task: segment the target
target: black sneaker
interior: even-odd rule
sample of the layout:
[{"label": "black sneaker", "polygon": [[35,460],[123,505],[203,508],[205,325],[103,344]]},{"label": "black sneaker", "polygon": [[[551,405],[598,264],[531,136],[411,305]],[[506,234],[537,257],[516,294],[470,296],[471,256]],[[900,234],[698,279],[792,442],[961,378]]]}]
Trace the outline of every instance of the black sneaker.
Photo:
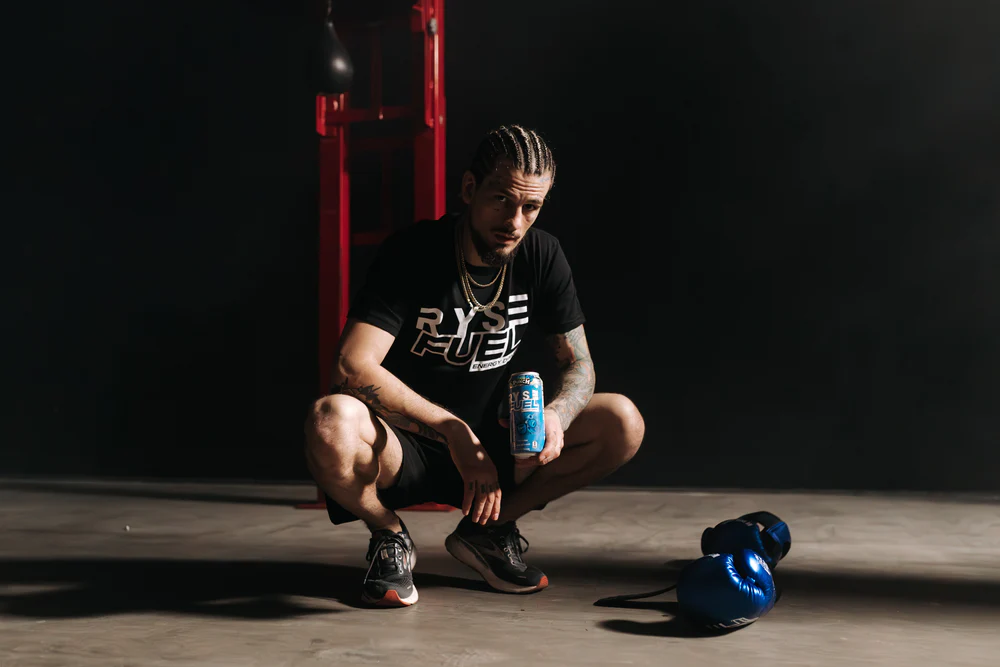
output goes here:
[{"label": "black sneaker", "polygon": [[456,559],[477,571],[491,587],[502,592],[517,593],[533,592],[548,587],[548,578],[539,569],[525,564],[521,555],[527,551],[528,541],[520,535],[515,522],[484,527],[474,523],[466,517],[459,524],[453,533],[448,536],[445,543],[447,549]]},{"label": "black sneaker", "polygon": [[403,525],[400,534],[387,529],[373,531],[366,558],[371,563],[364,580],[362,600],[367,603],[379,606],[408,606],[418,602],[418,594],[412,580],[412,568],[416,561],[416,551],[406,529]]}]

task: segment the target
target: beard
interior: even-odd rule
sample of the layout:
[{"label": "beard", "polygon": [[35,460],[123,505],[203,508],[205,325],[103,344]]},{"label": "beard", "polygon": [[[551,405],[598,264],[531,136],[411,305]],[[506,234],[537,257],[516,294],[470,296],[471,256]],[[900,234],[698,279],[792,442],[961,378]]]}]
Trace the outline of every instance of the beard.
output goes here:
[{"label": "beard", "polygon": [[483,236],[468,222],[467,227],[473,245],[480,258],[487,266],[499,268],[507,264],[511,263],[518,253],[523,237],[509,250],[504,250],[502,245],[488,239]]}]

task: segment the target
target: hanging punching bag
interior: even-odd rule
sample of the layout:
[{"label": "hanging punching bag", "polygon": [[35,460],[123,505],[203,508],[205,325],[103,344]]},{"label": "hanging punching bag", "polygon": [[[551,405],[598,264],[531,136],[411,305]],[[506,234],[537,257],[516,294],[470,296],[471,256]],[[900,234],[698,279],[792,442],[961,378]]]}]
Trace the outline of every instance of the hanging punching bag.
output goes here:
[{"label": "hanging punching bag", "polygon": [[346,92],[350,89],[354,74],[353,64],[349,54],[337,35],[331,14],[331,3],[327,2],[326,15],[320,30],[319,45],[317,83],[319,92],[327,94],[338,94]]}]

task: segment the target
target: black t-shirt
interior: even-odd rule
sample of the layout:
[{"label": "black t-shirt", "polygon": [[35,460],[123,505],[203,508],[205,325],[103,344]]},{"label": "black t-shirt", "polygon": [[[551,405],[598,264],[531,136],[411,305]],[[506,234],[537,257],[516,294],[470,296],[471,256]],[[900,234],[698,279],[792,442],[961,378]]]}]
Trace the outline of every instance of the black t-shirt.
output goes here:
[{"label": "black t-shirt", "polygon": [[[530,322],[544,334],[566,333],[585,322],[568,262],[556,237],[532,227],[523,238],[518,254],[508,268],[500,298],[493,307],[476,314],[465,300],[460,286],[454,239],[457,216],[447,215],[441,219],[422,221],[393,233],[383,244],[351,306],[348,317],[372,324],[396,336],[382,364],[409,387],[427,399],[448,409],[475,428],[482,420],[499,383],[508,381],[506,370]],[[468,266],[473,279],[484,285],[497,275],[497,268]],[[485,305],[493,299],[500,281],[486,288],[473,288],[477,301]]]}]

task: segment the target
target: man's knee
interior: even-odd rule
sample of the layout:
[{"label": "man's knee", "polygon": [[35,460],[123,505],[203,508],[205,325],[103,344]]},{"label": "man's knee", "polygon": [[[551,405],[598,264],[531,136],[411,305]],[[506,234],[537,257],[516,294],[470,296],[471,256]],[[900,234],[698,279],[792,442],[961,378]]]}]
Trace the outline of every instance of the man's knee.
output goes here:
[{"label": "man's knee", "polygon": [[625,396],[618,394],[613,394],[608,398],[606,420],[608,454],[618,463],[624,463],[631,459],[638,451],[644,438],[645,428],[643,417],[633,402]]},{"label": "man's knee", "polygon": [[331,472],[335,472],[342,469],[345,474],[352,466],[361,442],[359,435],[359,426],[362,420],[368,416],[368,408],[359,400],[346,395],[339,394],[323,397],[314,403],[306,419],[305,428],[307,454],[311,465],[317,465]]}]

